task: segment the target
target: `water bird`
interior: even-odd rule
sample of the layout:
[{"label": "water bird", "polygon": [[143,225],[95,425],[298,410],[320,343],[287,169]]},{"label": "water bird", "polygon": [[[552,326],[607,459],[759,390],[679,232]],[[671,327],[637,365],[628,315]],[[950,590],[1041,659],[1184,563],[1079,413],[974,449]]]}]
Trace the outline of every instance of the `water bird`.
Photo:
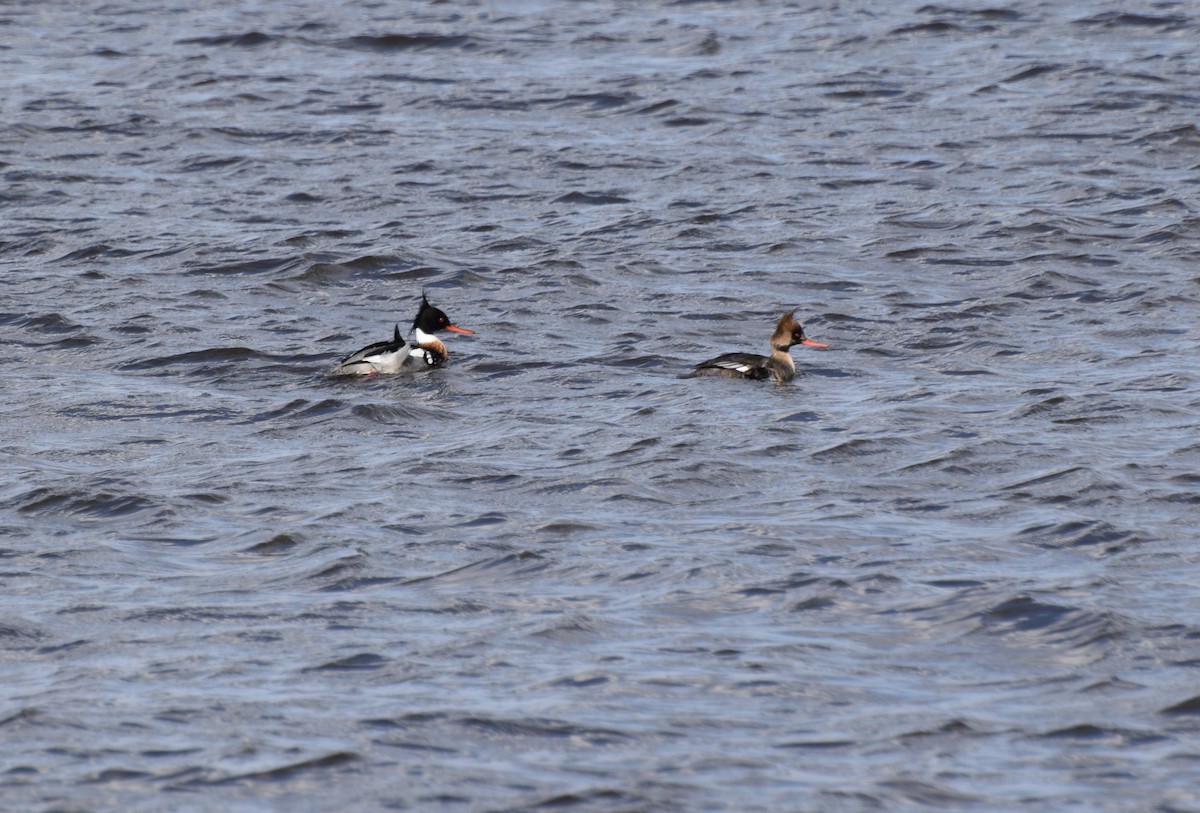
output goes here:
[{"label": "water bird", "polygon": [[415,336],[415,344],[409,344],[401,335],[397,323],[392,339],[371,344],[344,358],[328,375],[334,376],[390,374],[428,370],[439,366],[447,360],[449,354],[444,343],[434,333],[445,330],[471,336],[473,331],[454,325],[443,311],[431,305],[423,293],[421,305],[413,322],[412,329]]},{"label": "water bird", "polygon": [[790,348],[798,344],[826,349],[828,345],[807,338],[800,323],[795,320],[795,310],[782,315],[769,342],[773,353],[769,356],[745,353],[727,353],[698,364],[686,377],[718,376],[756,380],[771,379],[779,383],[791,382],[795,375],[795,363],[789,352]]}]

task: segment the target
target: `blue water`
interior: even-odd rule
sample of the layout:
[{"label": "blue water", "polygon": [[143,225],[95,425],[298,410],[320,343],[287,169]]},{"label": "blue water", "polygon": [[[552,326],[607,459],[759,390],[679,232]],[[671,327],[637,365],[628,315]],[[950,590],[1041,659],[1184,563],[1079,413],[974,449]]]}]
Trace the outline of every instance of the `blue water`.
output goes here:
[{"label": "blue water", "polygon": [[[35,811],[320,810],[588,811],[1199,810],[1200,555],[1195,546],[1200,457],[1197,184],[1200,16],[1189,3],[829,4],[554,2],[339,5],[295,1],[208,6],[10,4],[0,9],[0,461],[0,793],[6,809]],[[422,293],[475,336],[448,335],[449,363],[431,374],[344,381],[324,375],[343,355],[410,325]],[[792,385],[679,377],[695,363],[727,351],[765,352],[773,323],[791,308],[824,349],[794,348],[801,374]]]}]

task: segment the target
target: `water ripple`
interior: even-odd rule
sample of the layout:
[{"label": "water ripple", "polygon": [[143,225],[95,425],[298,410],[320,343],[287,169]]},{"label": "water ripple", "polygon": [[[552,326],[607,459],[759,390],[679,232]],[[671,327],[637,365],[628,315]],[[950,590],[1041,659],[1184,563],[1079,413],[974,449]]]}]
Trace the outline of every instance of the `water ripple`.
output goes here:
[{"label": "water ripple", "polygon": [[[984,7],[702,4],[530,4],[507,10],[441,3],[405,9],[292,1],[174,14],[12,6],[0,142],[3,390],[0,572],[9,601],[0,631],[5,669],[6,794],[20,808],[144,807],[162,791],[185,791],[232,810],[267,791],[282,807],[636,810],[1175,808],[1186,806],[1197,717],[1194,516],[1197,500],[1196,269],[1194,45],[1200,20],[1185,4],[1065,9],[1040,1]],[[342,381],[324,375],[345,352],[409,326],[422,293],[477,334],[448,337],[449,362],[428,374]],[[765,352],[778,315],[791,308],[826,349],[794,348],[799,374],[791,386],[679,377],[721,352]]]}]

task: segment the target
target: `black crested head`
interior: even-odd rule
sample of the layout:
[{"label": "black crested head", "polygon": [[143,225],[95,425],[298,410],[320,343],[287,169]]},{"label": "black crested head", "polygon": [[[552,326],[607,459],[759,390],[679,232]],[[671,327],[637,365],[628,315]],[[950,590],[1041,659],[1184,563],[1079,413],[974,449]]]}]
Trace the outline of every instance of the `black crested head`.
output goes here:
[{"label": "black crested head", "polygon": [[423,292],[421,306],[413,322],[413,329],[419,329],[427,333],[432,333],[444,329],[451,324],[449,319],[445,313],[429,303],[425,294]]}]

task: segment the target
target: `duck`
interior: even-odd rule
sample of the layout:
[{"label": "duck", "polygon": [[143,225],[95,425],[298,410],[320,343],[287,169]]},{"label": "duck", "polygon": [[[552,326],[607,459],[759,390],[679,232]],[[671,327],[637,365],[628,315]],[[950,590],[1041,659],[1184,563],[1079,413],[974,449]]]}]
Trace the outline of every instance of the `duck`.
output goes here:
[{"label": "duck", "polygon": [[402,336],[396,324],[392,339],[371,344],[345,357],[328,375],[334,376],[394,374],[404,372],[414,372],[436,368],[448,359],[449,353],[444,343],[434,333],[444,330],[466,335],[473,335],[474,331],[454,325],[443,311],[429,303],[426,295],[422,293],[422,301],[412,326],[416,344],[409,344]]},{"label": "duck", "polygon": [[796,322],[794,310],[783,314],[779,320],[769,342],[773,353],[769,356],[745,353],[727,353],[700,363],[686,377],[700,377],[713,376],[759,380],[771,379],[778,383],[787,383],[794,379],[796,370],[795,363],[790,353],[790,348],[798,344],[825,349],[828,345],[807,338],[800,323]]}]

